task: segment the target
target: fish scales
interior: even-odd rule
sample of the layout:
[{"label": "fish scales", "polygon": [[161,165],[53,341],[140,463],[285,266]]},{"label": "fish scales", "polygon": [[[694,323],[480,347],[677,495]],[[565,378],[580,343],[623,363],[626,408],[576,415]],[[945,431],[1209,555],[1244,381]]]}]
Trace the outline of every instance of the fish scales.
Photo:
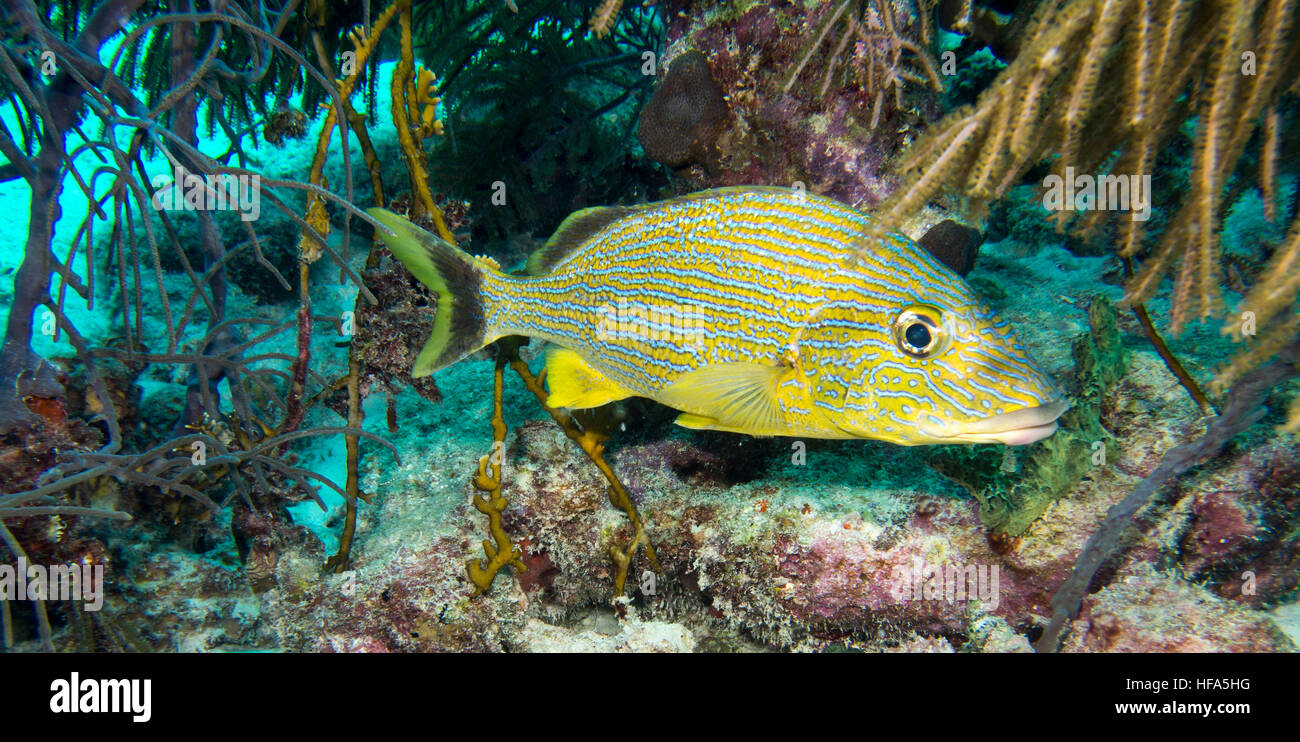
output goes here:
[{"label": "fish scales", "polygon": [[[499,316],[492,318],[504,331],[519,330],[559,343],[592,341],[595,327],[591,321],[593,307],[616,307],[620,300],[648,310],[669,313],[683,306],[711,319],[702,329],[708,342],[703,348],[693,347],[694,338],[682,333],[650,341],[651,333],[626,333],[617,343],[605,341],[600,350],[643,372],[623,380],[643,394],[683,373],[683,360],[691,358],[690,366],[751,360],[756,354],[773,354],[788,342],[798,323],[826,299],[812,289],[831,287],[848,295],[844,313],[832,312],[828,318],[841,320],[846,331],[862,326],[850,313],[852,304],[881,308],[904,297],[891,287],[887,264],[868,254],[869,276],[882,275],[863,290],[841,268],[849,253],[845,247],[869,226],[857,214],[845,208],[827,212],[810,199],[808,203],[741,193],[725,199],[702,218],[706,206],[699,202],[669,202],[666,207],[643,215],[643,221],[596,235],[591,249],[579,252],[542,279],[508,282],[496,296]],[[810,230],[825,242],[824,249],[805,249],[789,237]]]},{"label": "fish scales", "polygon": [[876,229],[870,216],[833,200],[791,189],[746,187],[717,189],[644,206],[582,211],[570,218],[542,252],[555,257],[538,276],[510,276],[476,261],[461,288],[440,277],[469,257],[388,212],[371,212],[398,234],[388,240],[397,256],[440,294],[439,311],[469,316],[471,331],[436,328],[415,369],[427,373],[498,337],[517,333],[559,345],[547,358],[552,402],[566,406],[593,406],[629,396],[646,396],[682,410],[681,425],[758,434],[877,438],[903,444],[996,441],[1021,444],[1049,435],[1068,403],[992,310],[954,273],[906,236]]}]

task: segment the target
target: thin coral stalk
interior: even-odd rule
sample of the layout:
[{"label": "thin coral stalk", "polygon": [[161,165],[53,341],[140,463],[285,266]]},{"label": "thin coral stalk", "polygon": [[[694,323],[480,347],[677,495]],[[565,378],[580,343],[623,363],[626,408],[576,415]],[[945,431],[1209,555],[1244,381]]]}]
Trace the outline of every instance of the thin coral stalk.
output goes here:
[{"label": "thin coral stalk", "polygon": [[789,93],[793,88],[799,76],[810,61],[838,20],[848,9],[850,2],[843,2],[836,9],[829,20],[824,23],[817,37],[809,49],[796,66],[791,75],[783,87],[783,92]]},{"label": "thin coral stalk", "polygon": [[[1156,329],[1142,302],[1135,302],[1131,308],[1141,327],[1169,370],[1187,391],[1200,408],[1203,414],[1210,415],[1216,413],[1214,407],[1199,386],[1172,352]],[[1131,261],[1126,258],[1123,261],[1127,275],[1131,275],[1132,271]]]},{"label": "thin coral stalk", "polygon": [[[324,563],[324,570],[340,573],[346,569],[356,530],[357,501],[361,494],[359,490],[359,436],[353,433],[345,434],[346,464],[345,497],[345,515],[344,528],[340,536],[338,551]],[[348,394],[348,426],[359,430],[363,417],[361,409],[359,387],[360,363],[356,356],[355,348],[349,348],[349,373],[346,378]]]},{"label": "thin coral stalk", "polygon": [[447,240],[445,224],[441,224],[441,215],[434,202],[428,186],[428,173],[424,164],[425,156],[419,142],[414,137],[411,124],[411,108],[416,102],[408,99],[408,82],[415,74],[414,56],[412,48],[411,0],[397,0],[401,34],[401,57],[391,80],[392,118],[407,168],[414,195],[410,215],[417,223],[427,216],[436,218],[440,225],[437,232]]},{"label": "thin coral stalk", "polygon": [[1265,121],[1264,136],[1261,149],[1260,186],[1266,220],[1273,223],[1277,218],[1276,205],[1277,163],[1280,133],[1279,115],[1276,106],[1269,108]]},{"label": "thin coral stalk", "polygon": [[622,483],[604,458],[604,443],[610,436],[601,432],[591,419],[587,417],[585,425],[563,410],[548,406],[545,401],[549,395],[544,386],[545,369],[535,377],[526,363],[515,354],[509,363],[544,409],[561,427],[569,439],[577,443],[606,479],[609,485],[608,495],[612,504],[624,512],[632,526],[634,532],[626,547],[621,548],[611,543],[610,554],[616,564],[615,596],[623,595],[632,557],[639,546],[644,546],[647,558],[654,570],[659,571],[660,567],[655,550],[646,537],[644,526],[635,506]]}]

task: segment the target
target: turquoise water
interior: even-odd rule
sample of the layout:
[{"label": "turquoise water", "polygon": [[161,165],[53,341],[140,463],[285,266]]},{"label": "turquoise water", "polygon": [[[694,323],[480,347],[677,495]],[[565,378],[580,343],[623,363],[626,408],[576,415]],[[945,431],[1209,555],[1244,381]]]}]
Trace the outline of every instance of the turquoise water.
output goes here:
[{"label": "turquoise water", "polygon": [[[979,97],[1012,60],[1002,41],[958,33],[927,3],[894,3],[910,81],[876,96],[865,70],[898,50],[853,36],[831,2],[776,8],[751,3],[685,2],[622,8],[607,36],[589,30],[597,3],[465,3],[415,10],[414,62],[435,74],[432,92],[414,90],[406,144],[393,124],[392,78],[399,73],[400,37],[390,26],[351,99],[366,142],[330,133],[319,178],[312,175],[330,99],[309,76],[284,71],[318,63],[308,23],[292,15],[278,29],[292,56],[258,36],[275,65],[263,69],[230,23],[213,54],[253,80],[241,85],[209,69],[187,128],[159,73],[185,58],[142,29],[159,10],[144,8],[90,56],[123,80],[110,110],[67,75],[60,55],[47,76],[35,30],[6,25],[2,35],[26,85],[0,80],[0,205],[0,317],[7,325],[0,434],[0,522],[9,563],[104,565],[103,608],[88,612],[82,599],[5,595],[5,650],[144,651],[1031,651],[1052,616],[1051,601],[1103,519],[1176,447],[1201,437],[1210,423],[1127,307],[1115,225],[1093,240],[1054,230],[1042,199],[1046,166],[1028,167],[988,209],[957,193],[935,196],[889,227],[916,240],[949,217],[983,232],[967,283],[1011,328],[1045,374],[1092,418],[1062,418],[1059,433],[1026,446],[983,445],[970,460],[946,447],[689,430],[672,424],[677,410],[640,398],[557,422],[514,370],[504,371],[501,534],[474,503],[479,459],[494,455],[493,345],[419,383],[408,370],[432,329],[439,301],[378,243],[361,212],[379,204],[401,212],[427,188],[459,248],[517,272],[568,215],[587,207],[642,204],[716,186],[772,185],[811,190],[885,219],[909,181],[894,167],[918,134]],[[1061,646],[1066,651],[1296,651],[1297,438],[1283,429],[1297,383],[1285,374],[1259,402],[1268,412],[1209,460],[1177,477],[1147,503],[1088,593]],[[1175,274],[1144,302],[1175,356],[1202,387],[1252,342],[1222,332],[1293,232],[1298,174],[1290,158],[1276,165],[1272,221],[1253,173],[1264,154],[1258,136],[1244,150],[1218,217],[1217,314],[1170,333]],[[216,170],[193,151],[258,184],[239,209],[156,208],[183,160]],[[1196,118],[1152,161],[1157,201],[1148,230],[1155,244],[1191,177]],[[1131,359],[1118,381],[1097,388],[1077,348],[1102,336],[1088,309],[1117,303],[1115,341]],[[362,10],[347,3],[316,28],[335,80],[356,51],[347,33]],[[643,541],[594,462],[564,431],[608,434],[602,454],[643,524]],[[326,252],[302,243],[311,187],[328,193]],[[486,567],[502,533],[519,556],[479,595],[466,561]],[[74,6],[42,3],[41,25],[72,37],[92,19]],[[48,252],[60,266],[33,306],[17,276]],[[671,64],[690,48],[703,53],[706,80],[672,81]],[[1282,152],[1292,152],[1297,129],[1293,97],[1277,104]],[[1030,513],[1015,533],[1001,532],[992,513],[1005,501]],[[57,120],[53,103],[78,110],[53,143],[30,135]],[[535,339],[519,352],[531,375],[545,368],[546,344]],[[42,210],[57,180],[59,216],[42,242]],[[44,182],[27,169],[48,151],[56,179]],[[657,91],[681,89],[648,124]],[[303,131],[268,142],[298,111]],[[205,29],[188,49],[201,58],[212,38]],[[213,378],[207,397],[195,374],[204,362]],[[922,41],[922,12],[942,32]],[[138,56],[134,79],[113,59]],[[408,151],[428,177],[413,185]],[[271,270],[253,257],[250,228]],[[350,483],[349,437],[359,449]],[[941,71],[949,52],[959,71]]]}]

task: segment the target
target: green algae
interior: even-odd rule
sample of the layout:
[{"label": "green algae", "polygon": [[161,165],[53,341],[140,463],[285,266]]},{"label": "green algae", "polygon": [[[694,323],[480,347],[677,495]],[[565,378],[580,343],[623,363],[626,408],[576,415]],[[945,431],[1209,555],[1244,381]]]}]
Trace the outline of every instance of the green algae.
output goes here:
[{"label": "green algae", "polygon": [[1054,501],[1077,485],[1089,469],[1103,464],[1112,439],[1100,423],[1103,401],[1128,369],[1131,361],[1119,335],[1116,309],[1109,299],[1100,295],[1093,298],[1088,309],[1090,331],[1076,336],[1072,348],[1076,368],[1073,407],[1060,418],[1057,432],[1030,448],[1023,461],[1014,463],[1011,450],[1001,444],[937,447],[929,462],[933,469],[968,489],[980,504],[980,520],[996,535],[1014,538],[1024,533]]},{"label": "green algae", "polygon": [[972,276],[965,279],[968,284],[975,290],[980,297],[991,304],[1002,306],[1010,295],[1000,284],[989,278],[981,276]]}]

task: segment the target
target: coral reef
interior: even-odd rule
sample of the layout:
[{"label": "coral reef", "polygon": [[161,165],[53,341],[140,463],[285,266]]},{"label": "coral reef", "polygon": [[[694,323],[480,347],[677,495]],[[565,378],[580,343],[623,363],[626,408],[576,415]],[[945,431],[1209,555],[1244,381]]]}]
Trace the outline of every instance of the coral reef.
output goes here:
[{"label": "coral reef", "polygon": [[[322,545],[301,529],[245,523],[251,560],[225,546],[219,559],[142,545],[110,556],[133,576],[131,590],[119,583],[86,633],[95,646],[193,650],[272,648],[319,651],[748,651],[767,649],[901,651],[1022,652],[1046,625],[1052,594],[1068,575],[1096,522],[1158,466],[1163,453],[1197,432],[1199,414],[1149,347],[1133,342],[1141,331],[1129,316],[1118,327],[1133,346],[1130,373],[1111,376],[1109,392],[1097,398],[1113,439],[1107,460],[1056,499],[1016,540],[989,539],[977,503],[926,470],[927,451],[853,442],[812,442],[803,465],[794,463],[789,443],[664,430],[611,438],[607,454],[655,547],[659,567],[639,566],[628,574],[628,596],[611,604],[619,566],[608,557],[635,538],[627,518],[608,506],[607,481],[551,419],[511,423],[500,466],[510,494],[500,522],[528,569],[498,573],[491,590],[477,597],[462,561],[479,542],[467,473],[488,445],[480,431],[470,431],[461,460],[436,455],[401,465],[401,474],[370,463],[362,467],[370,504],[360,509],[354,553],[342,573],[321,576]],[[1286,541],[1295,442],[1279,439],[1264,447],[1250,445],[1180,481],[1176,495],[1144,508],[1124,535],[1125,548],[1099,576],[1098,593],[1085,597],[1064,651],[1292,651],[1294,646],[1263,607],[1292,599],[1296,543]],[[1102,311],[1079,311],[1090,353],[1115,357]],[[1103,364],[1079,363],[1069,343],[1046,348],[1048,367],[1088,369],[1096,384]],[[468,362],[439,382],[445,392],[469,381],[480,388],[493,364]],[[1059,309],[1036,306],[1016,289],[1007,309],[1029,325]],[[963,599],[942,569],[976,568],[977,582]],[[1229,569],[1255,572],[1256,595],[1244,595]],[[503,417],[512,418],[531,394],[515,401],[503,396]],[[425,404],[413,390],[402,390],[402,404]],[[449,514],[433,515],[437,503],[455,503]],[[1204,588],[1191,585],[1182,573],[1209,581]],[[1253,501],[1226,493],[1255,489]],[[1278,528],[1276,542],[1261,534],[1264,528]],[[1144,422],[1155,416],[1167,422],[1157,429]]]},{"label": "coral reef", "polygon": [[[81,490],[115,480],[145,490],[137,505],[159,505],[175,519],[193,515],[173,498],[183,495],[211,515],[236,498],[259,515],[239,512],[232,522],[244,557],[265,562],[273,550],[258,522],[283,515],[278,506],[307,497],[322,503],[312,483],[343,490],[321,473],[298,467],[292,445],[319,435],[377,436],[348,427],[304,426],[313,401],[311,385],[329,386],[310,364],[320,325],[311,310],[308,269],[317,256],[328,255],[342,274],[359,283],[351,265],[323,240],[329,224],[321,198],[349,203],[354,197],[347,149],[344,197],[225,162],[233,156],[249,161],[226,117],[248,116],[247,102],[292,93],[308,77],[342,107],[337,87],[280,37],[292,15],[250,20],[241,7],[197,15],[187,2],[172,11],[127,0],[50,16],[31,3],[15,0],[1,56],[11,105],[31,123],[21,146],[7,133],[0,137],[0,149],[30,189],[27,241],[0,355],[0,386],[18,399],[0,399],[0,431],[56,438],[58,433],[41,420],[73,405],[104,429],[97,448],[65,446],[40,477],[0,496],[0,518],[63,516],[128,518],[127,512],[91,509],[78,504]],[[245,246],[264,271],[261,278],[291,292],[293,284],[264,256],[254,226],[263,199],[313,238],[291,264],[297,269],[299,307],[289,322],[256,312],[235,316],[228,263]],[[184,397],[168,435],[140,439],[129,426],[134,418],[132,380],[123,383],[120,368],[155,370],[166,363],[186,369]],[[65,261],[53,255],[63,164],[93,151],[102,165],[87,182],[75,165],[70,171],[88,206]],[[60,381],[35,350],[34,321],[38,308],[49,318],[51,340],[67,339],[77,355]],[[231,150],[217,160],[201,151],[198,130],[199,90],[230,93],[205,111],[230,135]],[[89,313],[106,300],[121,325],[117,338],[83,334],[66,309],[65,300],[83,303]],[[319,54],[329,56],[320,34],[345,18],[313,17],[309,33]],[[275,190],[312,192],[306,221]],[[38,75],[33,48],[45,48],[58,61],[48,83]],[[162,253],[189,279],[174,304]],[[165,179],[149,176],[146,154],[159,154],[171,171]],[[121,29],[126,29],[111,62],[101,62],[100,49]],[[8,551],[20,557],[25,551],[4,524],[0,528]],[[97,244],[95,223],[112,220],[106,244]],[[189,234],[198,245],[198,270],[182,244]],[[237,224],[249,239],[234,246],[224,234]],[[292,328],[295,348],[287,354],[277,342]],[[51,633],[42,608],[39,634],[48,645]],[[215,212],[240,209],[240,219],[217,220]],[[83,275],[73,269],[79,249],[86,255]],[[86,139],[91,120],[99,124],[98,139]],[[268,237],[285,237],[271,221]],[[276,291],[252,291],[274,301]],[[6,644],[12,636],[5,610]],[[241,41],[224,44],[228,31]]]},{"label": "coral reef", "polygon": [[1053,619],[1039,642],[1040,649],[1053,650],[1065,622],[1075,613],[1094,575],[1119,546],[1131,519],[1168,481],[1200,463],[1219,454],[1230,440],[1260,420],[1267,411],[1261,407],[1261,399],[1281,381],[1296,375],[1300,369],[1300,339],[1270,365],[1250,372],[1233,387],[1223,413],[1211,421],[1204,435],[1193,441],[1171,449],[1162,459],[1160,465],[1136,486],[1122,501],[1108,510],[1105,520],[1089,540],[1070,576],[1052,599]]},{"label": "coral reef", "polygon": [[[0,602],[0,643],[6,651],[928,652],[1296,651],[1300,628],[1300,346],[1295,345],[1299,265],[1295,1],[1099,0],[1006,4],[920,0],[557,2],[550,0],[357,3],[71,3],[1,0],[0,199],[28,214],[0,253],[6,328],[0,364],[0,557],[104,569],[102,611],[57,598]],[[674,412],[643,399],[583,411],[550,407],[538,349],[512,337],[430,378],[410,374],[439,302],[377,243],[361,206],[383,206],[514,270],[535,240],[579,207],[634,203],[703,185],[794,184],[881,213],[881,223],[913,234],[1000,312],[1074,401],[1055,435],[1027,447],[907,448],[876,442],[763,438],[674,427]],[[1075,172],[1157,174],[1150,221],[1107,223],[1107,212],[1047,211],[1038,181]],[[258,183],[259,216],[199,207],[221,177]],[[1255,72],[1238,74],[1241,46],[1253,49]]]},{"label": "coral reef", "polygon": [[1294,643],[1274,624],[1265,617],[1214,597],[1201,588],[1169,576],[1160,574],[1146,567],[1111,584],[1086,600],[1076,626],[1063,650],[1077,652],[1296,652]]},{"label": "coral reef", "polygon": [[[1159,454],[1197,426],[1195,406],[1169,391],[1170,379],[1156,355],[1146,349],[1108,395],[1116,411],[1110,459],[1048,508],[1018,540],[989,540],[979,522],[977,502],[944,493],[940,480],[920,477],[926,456],[916,449],[901,458],[884,446],[840,450],[841,443],[809,448],[807,473],[792,465],[785,447],[757,446],[756,457],[772,469],[761,478],[736,483],[711,448],[717,445],[690,435],[623,443],[610,453],[655,542],[661,569],[632,576],[632,595],[607,612],[616,571],[606,552],[631,537],[626,523],[605,506],[602,480],[559,430],[545,422],[526,423],[511,435],[502,468],[509,473],[513,494],[501,520],[529,568],[515,579],[498,579],[486,599],[498,618],[451,612],[443,619],[467,633],[490,621],[501,647],[520,649],[563,640],[570,647],[618,647],[618,626],[657,621],[683,626],[694,636],[696,649],[782,648],[1025,651],[1045,624],[1051,595],[1069,573],[1095,522],[1159,464]],[[398,636],[375,621],[411,624],[410,614],[439,615],[448,593],[466,596],[473,586],[444,566],[476,538],[462,529],[460,540],[412,536],[413,520],[390,507],[430,496],[418,490],[388,490],[384,519],[406,536],[368,536],[358,557],[357,585],[430,585],[418,596],[393,590],[373,608],[373,591],[311,615],[347,635]],[[1124,629],[1132,642],[1166,642],[1169,649],[1291,649],[1265,614],[1229,604],[1200,589],[1185,616],[1235,622],[1221,640],[1208,631],[1181,645],[1162,632]],[[1177,555],[1199,531],[1182,508],[1148,509],[1121,563],[1106,574],[1107,585],[1143,571],[1160,554]],[[915,578],[928,566],[999,567],[996,600],[947,600],[943,592],[906,601],[895,595],[899,573]],[[1278,444],[1274,453],[1253,460],[1248,452],[1223,470],[1230,476],[1261,476],[1294,443]],[[401,549],[403,563],[441,569],[446,586],[400,569],[400,580],[376,566],[391,563],[381,549]],[[1107,604],[1106,615],[1137,616],[1150,605],[1146,592],[1119,592]],[[1081,623],[1066,649],[1091,651],[1128,645],[1098,643],[1090,623]],[[1144,407],[1164,410],[1172,431],[1153,431],[1140,424]],[[1259,542],[1239,540],[1241,560],[1247,563]],[[1181,577],[1156,576],[1170,590],[1183,590]],[[372,648],[416,648],[407,635],[396,644],[375,644]],[[460,478],[452,490],[464,493],[470,485]],[[1278,470],[1276,487],[1286,487],[1287,475]],[[1192,493],[1210,489],[1188,479]],[[1285,587],[1268,593],[1285,600]],[[829,492],[824,482],[844,482]]]},{"label": "coral reef", "polygon": [[1276,441],[1238,447],[1218,469],[1177,483],[1173,501],[1186,504],[1186,525],[1178,544],[1179,562],[1186,575],[1221,596],[1257,608],[1293,599],[1300,584],[1300,553],[1297,499],[1300,495],[1300,472],[1290,446]]},{"label": "coral reef", "polygon": [[675,59],[694,50],[707,57],[716,84],[725,92],[731,114],[717,141],[720,157],[716,173],[693,167],[692,179],[714,185],[804,183],[809,190],[858,206],[874,205],[893,192],[893,181],[886,171],[887,160],[911,137],[910,130],[937,110],[939,81],[927,47],[923,17],[911,3],[849,0],[814,3],[728,3],[711,0],[685,0],[665,4],[669,15],[664,63],[670,75]]}]

